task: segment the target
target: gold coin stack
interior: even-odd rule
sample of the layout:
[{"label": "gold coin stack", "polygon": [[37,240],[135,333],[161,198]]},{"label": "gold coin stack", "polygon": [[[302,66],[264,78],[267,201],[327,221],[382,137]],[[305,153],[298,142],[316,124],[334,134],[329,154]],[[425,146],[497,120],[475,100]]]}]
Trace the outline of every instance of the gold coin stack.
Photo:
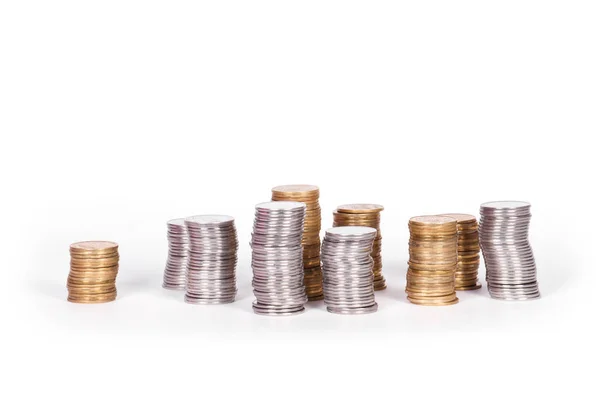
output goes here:
[{"label": "gold coin stack", "polygon": [[115,283],[118,270],[118,265],[119,257],[117,244],[113,242],[103,241],[89,241],[75,243],[70,246],[71,261],[70,266],[70,271],[67,283],[68,293],[68,301],[76,303],[100,303],[109,302],[115,300],[117,295]]},{"label": "gold coin stack", "polygon": [[458,260],[457,253],[457,222],[454,218],[441,216],[421,216],[410,218],[409,223],[410,235],[406,293],[410,302],[419,305],[438,306],[456,304],[458,300],[455,290],[455,274]]},{"label": "gold coin stack", "polygon": [[319,203],[319,187],[312,185],[285,185],[272,188],[272,201],[291,201],[302,202],[306,204],[306,211],[302,241],[303,249],[304,281],[306,293],[309,301],[322,300],[323,298],[322,271],[320,257],[320,240],[321,218],[321,209]]},{"label": "gold coin stack", "polygon": [[482,285],[478,281],[478,273],[480,262],[480,251],[478,225],[476,217],[468,214],[452,214],[443,214],[457,220],[458,236],[458,260],[457,269],[455,275],[455,289],[460,291],[481,289]]},{"label": "gold coin stack", "polygon": [[382,238],[380,228],[380,212],[384,210],[383,206],[375,204],[347,204],[338,207],[333,213],[334,220],[333,227],[344,226],[363,226],[373,228],[377,230],[377,235],[374,241],[373,248],[371,253],[374,263],[373,267],[374,279],[374,290],[384,290],[386,287],[386,282],[382,273],[382,263],[381,248]]}]

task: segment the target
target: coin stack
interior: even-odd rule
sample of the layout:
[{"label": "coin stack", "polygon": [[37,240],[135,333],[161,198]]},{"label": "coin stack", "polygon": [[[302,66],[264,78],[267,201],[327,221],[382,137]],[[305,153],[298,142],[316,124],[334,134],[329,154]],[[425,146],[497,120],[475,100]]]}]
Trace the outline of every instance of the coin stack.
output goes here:
[{"label": "coin stack", "polygon": [[458,300],[455,290],[455,274],[458,260],[457,253],[457,222],[454,218],[441,216],[421,216],[410,218],[409,223],[410,236],[409,247],[409,255],[406,291],[410,302],[420,305],[437,306],[456,304]]},{"label": "coin stack", "polygon": [[382,240],[380,228],[380,213],[385,207],[375,204],[347,204],[338,207],[333,213],[334,219],[333,227],[344,226],[364,226],[373,228],[377,230],[377,235],[374,242],[371,255],[374,263],[373,269],[374,277],[374,290],[382,290],[386,288],[386,282],[382,273],[382,267],[381,244]]},{"label": "coin stack", "polygon": [[253,287],[256,300],[253,304],[253,309],[256,314],[269,315],[293,315],[303,312],[307,298],[304,283],[304,270],[302,260],[302,240],[304,219],[306,206],[300,202],[293,202],[280,201],[257,204],[251,244],[252,252]]},{"label": "coin stack", "polygon": [[319,203],[319,187],[312,185],[285,185],[283,186],[278,186],[272,189],[272,201],[284,201],[303,202],[306,206],[306,213],[302,240],[303,250],[304,280],[306,291],[309,301],[323,300],[322,273],[320,258],[320,240],[321,218],[321,209]]},{"label": "coin stack", "polygon": [[458,260],[457,269],[455,275],[455,289],[463,291],[480,289],[482,287],[478,280],[478,273],[480,262],[480,258],[479,237],[477,220],[475,216],[467,214],[458,214],[453,213],[441,215],[450,217],[457,220],[458,237]]},{"label": "coin stack", "polygon": [[75,243],[70,246],[71,261],[69,274],[67,283],[68,293],[68,301],[76,303],[100,303],[109,302],[115,300],[117,295],[115,283],[118,270],[118,266],[119,256],[117,243],[105,241],[89,241]]},{"label": "coin stack", "polygon": [[540,294],[537,279],[536,265],[532,249],[529,242],[528,233],[531,216],[529,203],[517,201],[499,201],[482,204],[480,208],[480,242],[486,266],[486,277],[488,290],[492,298],[506,300],[526,300],[539,298]]},{"label": "coin stack", "polygon": [[185,290],[186,282],[186,272],[188,256],[188,238],[187,229],[184,222],[184,218],[170,220],[167,222],[168,256],[164,272],[163,283],[163,287],[167,289],[180,290]]},{"label": "coin stack", "polygon": [[187,228],[189,245],[186,279],[186,287],[185,302],[193,304],[224,304],[233,302],[237,293],[236,280],[236,274],[238,239],[233,217],[222,215],[200,215],[186,218],[184,222]]},{"label": "coin stack", "polygon": [[355,226],[332,227],[326,231],[322,249],[324,297],[328,312],[342,314],[365,314],[377,311],[378,306],[375,301],[373,279],[373,260],[371,256],[373,242],[377,235],[377,230],[369,227]]}]

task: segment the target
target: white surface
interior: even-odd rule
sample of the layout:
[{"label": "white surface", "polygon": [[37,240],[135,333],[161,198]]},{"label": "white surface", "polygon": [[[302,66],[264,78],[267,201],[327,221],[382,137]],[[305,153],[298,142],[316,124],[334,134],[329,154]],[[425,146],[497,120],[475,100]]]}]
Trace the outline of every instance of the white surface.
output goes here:
[{"label": "white surface", "polygon": [[[590,142],[600,131],[599,5],[597,1],[301,1],[92,1],[5,1],[0,4],[0,114],[2,185],[2,365],[6,367],[0,389],[1,398],[225,398],[329,399],[378,397],[401,398],[593,398],[597,396],[595,362],[598,357],[598,246],[597,147]],[[331,209],[348,202],[377,202],[386,206],[382,216],[384,272],[390,288],[377,294],[380,311],[369,316],[328,315],[322,303],[310,304],[307,313],[293,318],[266,318],[253,315],[248,244],[256,203],[269,200],[272,186],[306,182],[320,186],[324,228],[332,225]],[[532,202],[532,238],[543,299],[526,303],[507,303],[491,300],[485,290],[460,294],[460,304],[445,309],[410,306],[403,294],[409,217],[452,212],[477,213],[481,202],[511,199]],[[225,213],[235,216],[240,239],[239,301],[227,306],[194,306],[183,303],[182,295],[160,288],[166,253],[166,220],[201,213]],[[122,255],[117,302],[96,306],[67,304],[68,247],[71,242],[94,239],[117,240]]]}]

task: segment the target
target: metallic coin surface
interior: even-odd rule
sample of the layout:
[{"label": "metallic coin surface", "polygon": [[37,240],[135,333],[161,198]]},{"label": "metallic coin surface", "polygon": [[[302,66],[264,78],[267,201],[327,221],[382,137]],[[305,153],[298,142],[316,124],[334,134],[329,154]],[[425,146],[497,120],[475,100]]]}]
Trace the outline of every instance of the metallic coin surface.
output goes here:
[{"label": "metallic coin surface", "polygon": [[[255,219],[251,242],[253,279],[252,283],[256,300],[253,305],[254,312],[260,315],[283,316],[293,315],[302,313],[307,300],[307,290],[304,284],[305,279],[302,252],[302,237],[306,206],[303,202],[283,201],[275,201],[257,204],[255,208]],[[310,270],[312,276],[316,271]]]},{"label": "metallic coin surface", "polygon": [[118,266],[119,256],[117,243],[108,241],[88,241],[73,243],[70,247],[71,260],[69,275],[67,279],[67,284],[68,294],[67,301],[75,303],[84,303],[88,304],[109,302],[115,300],[117,295],[115,282],[118,271]]},{"label": "metallic coin surface", "polygon": [[[272,188],[272,200],[278,202],[284,201],[301,202],[305,205],[301,245],[303,250],[302,261],[305,269],[321,269],[320,250],[321,210],[319,203],[319,190],[318,186],[300,184],[302,185],[285,185]],[[309,301],[323,300],[322,278],[320,273],[311,273],[305,275],[304,281],[307,289],[307,295]],[[294,227],[287,227],[293,230]]]},{"label": "metallic coin surface", "polygon": [[457,221],[454,217],[440,216],[419,216],[409,219],[409,231],[410,231],[408,268],[406,278],[407,283],[406,290],[408,300],[413,304],[431,306],[450,305],[458,303],[455,290],[455,276],[458,260],[458,238]]},{"label": "metallic coin surface", "polygon": [[376,229],[377,234],[373,244],[371,255],[373,260],[374,288],[376,291],[386,289],[386,282],[382,272],[383,267],[381,254],[382,246],[382,240],[380,228],[380,213],[385,208],[379,204],[359,203],[338,206],[333,213],[333,227],[346,226],[362,226]]},{"label": "metallic coin surface", "polygon": [[528,300],[540,298],[540,294],[537,279],[537,270],[535,261],[528,237],[529,225],[531,219],[530,204],[526,202],[516,201],[496,201],[482,204],[480,208],[481,219],[480,217],[479,238],[486,267],[486,279],[490,296],[495,299],[506,300]]},{"label": "metallic coin surface", "polygon": [[178,290],[185,290],[186,284],[186,278],[188,258],[188,235],[184,217],[167,221],[167,228],[168,254],[163,277],[163,287],[167,289]]},{"label": "metallic coin surface", "polygon": [[341,213],[358,214],[377,214],[385,209],[383,206],[377,204],[361,203],[356,203],[352,204],[348,204],[342,205],[337,207],[337,212]]},{"label": "metallic coin surface", "polygon": [[342,314],[363,314],[377,311],[377,305],[375,301],[373,281],[373,261],[371,254],[373,242],[377,234],[377,230],[369,227],[355,226],[344,226],[342,227],[334,227],[326,230],[323,242],[321,255],[323,264],[323,281],[324,299],[328,312]]},{"label": "metallic coin surface", "polygon": [[456,219],[457,223],[458,239],[458,261],[455,276],[455,282],[456,290],[475,290],[482,287],[478,280],[478,273],[480,258],[480,249],[479,242],[478,225],[476,217],[469,214],[451,213],[441,215]]},{"label": "metallic coin surface", "polygon": [[[191,304],[207,305],[226,304],[234,302],[237,293],[236,276],[238,241],[234,218],[226,215],[198,215],[183,219],[187,236],[187,256],[186,271],[184,283],[185,291],[185,302]],[[180,278],[174,282],[182,282]]]}]

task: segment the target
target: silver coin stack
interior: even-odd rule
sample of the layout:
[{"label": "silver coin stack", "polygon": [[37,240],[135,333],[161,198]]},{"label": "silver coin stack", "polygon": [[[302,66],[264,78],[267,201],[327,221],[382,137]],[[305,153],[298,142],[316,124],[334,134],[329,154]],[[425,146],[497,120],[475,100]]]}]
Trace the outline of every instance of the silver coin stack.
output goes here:
[{"label": "silver coin stack", "polygon": [[371,254],[374,240],[377,235],[377,230],[369,227],[354,226],[333,227],[326,230],[321,251],[321,258],[323,266],[323,281],[324,299],[328,312],[342,314],[365,314],[377,311],[378,306],[375,301],[374,290],[373,260]]},{"label": "silver coin stack", "polygon": [[299,202],[277,201],[258,204],[256,208],[254,225],[251,243],[252,253],[253,286],[256,300],[253,304],[253,309],[256,314],[267,315],[294,315],[304,311],[304,306],[307,300],[304,284],[302,237],[303,233],[306,204]]},{"label": "silver coin stack", "polygon": [[167,289],[178,290],[185,290],[186,282],[186,272],[188,256],[188,239],[187,230],[183,218],[171,220],[167,222],[168,255],[164,272],[163,283],[163,287]]},{"label": "silver coin stack", "polygon": [[200,215],[184,219],[188,231],[189,245],[185,302],[195,304],[224,304],[233,302],[237,293],[236,280],[236,274],[238,239],[233,217],[222,215]]},{"label": "silver coin stack", "polygon": [[535,260],[528,238],[528,232],[531,216],[529,203],[516,201],[500,201],[481,204],[480,209],[480,243],[486,266],[486,277],[488,290],[492,298],[504,300],[526,300],[539,298],[540,294],[538,286]]}]

